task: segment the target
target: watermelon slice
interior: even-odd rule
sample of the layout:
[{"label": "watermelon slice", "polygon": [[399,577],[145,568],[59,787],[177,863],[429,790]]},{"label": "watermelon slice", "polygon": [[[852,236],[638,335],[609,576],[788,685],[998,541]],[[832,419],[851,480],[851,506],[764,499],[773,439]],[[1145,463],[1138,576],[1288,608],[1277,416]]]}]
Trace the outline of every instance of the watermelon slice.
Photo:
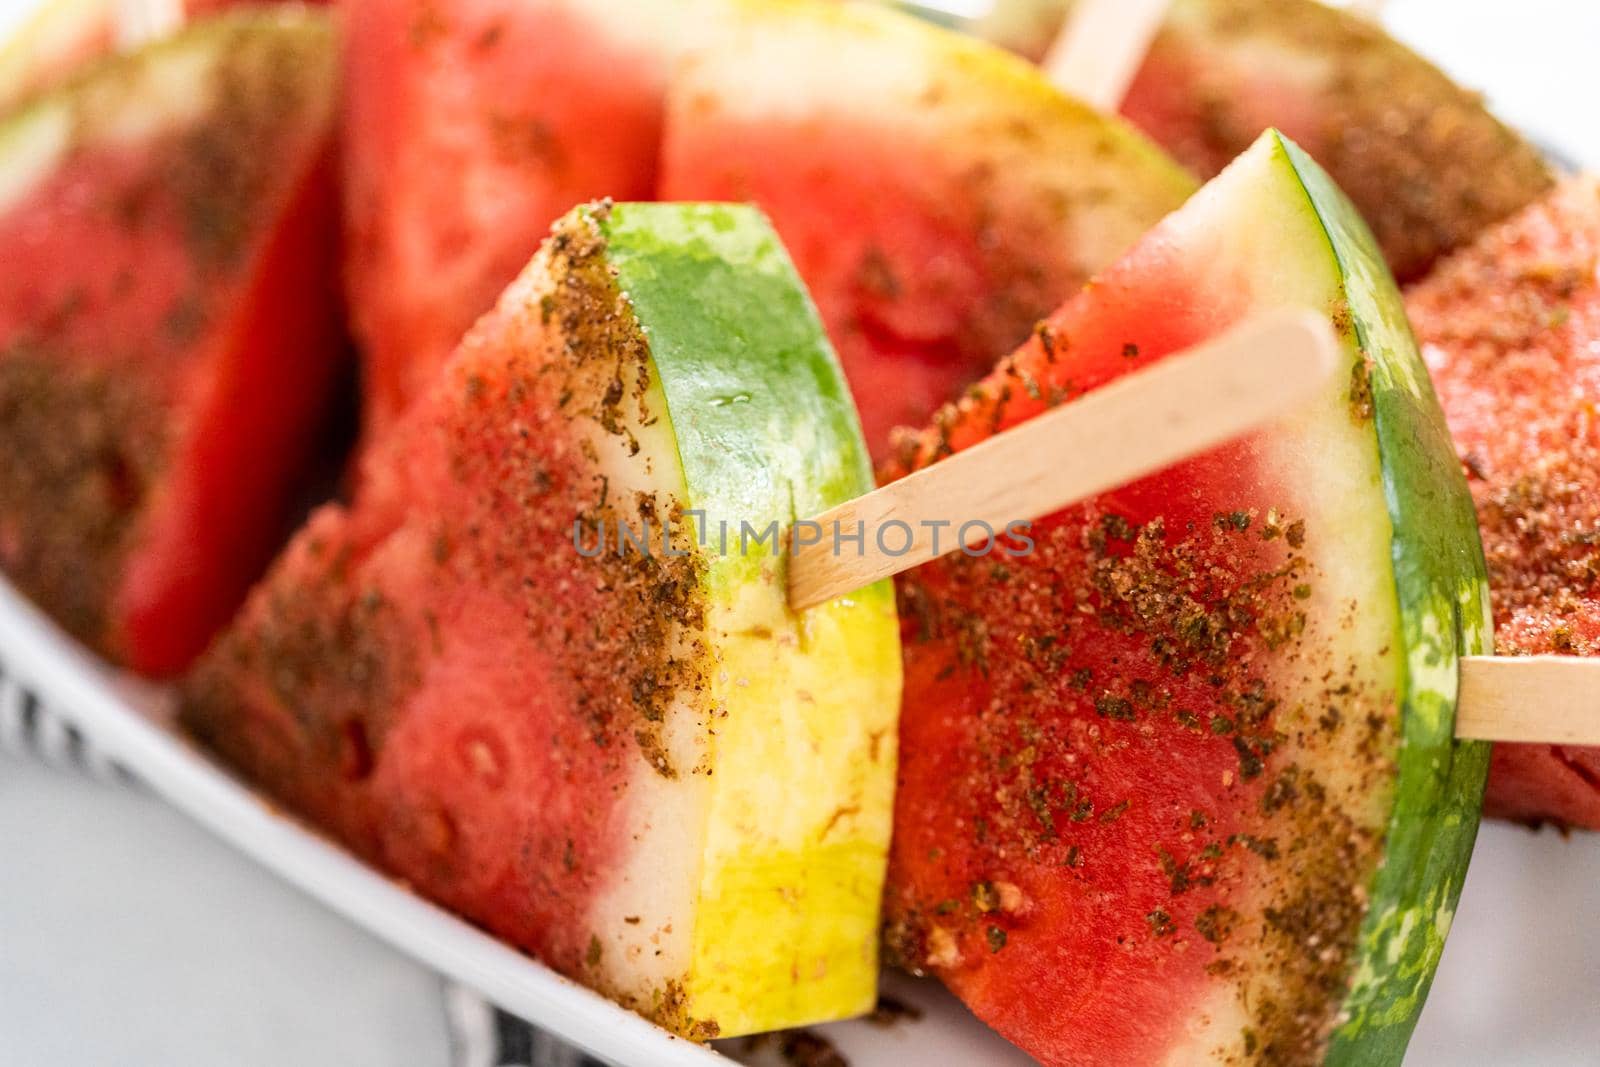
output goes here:
[{"label": "watermelon slice", "polygon": [[1029,66],[997,49],[886,10],[777,1],[748,7],[726,35],[688,58],[670,85],[660,193],[663,199],[752,200],[770,215],[815,298],[860,405],[869,445],[881,458],[894,425],[921,422],[941,403],[987,371],[996,354],[1020,342],[1038,320],[1194,191],[1193,181],[1131,130],[1060,95]]},{"label": "watermelon slice", "polygon": [[1357,213],[1306,155],[1272,131],[1053,317],[985,382],[905,446],[890,475],[922,465],[1212,335],[1258,309],[1293,305],[1326,313],[1344,338],[1351,367],[1317,400],[1250,437],[1035,524],[1023,559],[951,557],[911,573],[899,588],[907,661],[900,778],[887,904],[887,944],[901,962],[938,975],[997,1031],[1046,1063],[1399,1063],[1443,945],[1475,835],[1488,746],[1452,741],[1458,655],[1484,649],[1490,621],[1471,502],[1393,285]]},{"label": "watermelon slice", "polygon": [[[1600,526],[1600,442],[1593,421],[1600,383],[1600,178],[1574,179],[1446,263],[1408,293],[1407,305],[1469,477],[1484,539],[1495,615],[1497,651],[1507,654],[1600,654],[1600,558],[1595,547]],[[1486,804],[1489,814],[1525,821],[1600,829],[1600,749],[1504,744],[1495,747]]]},{"label": "watermelon slice", "polygon": [[419,890],[664,1026],[699,1039],[858,1014],[874,1001],[878,910],[890,823],[900,672],[892,591],[885,582],[796,616],[787,610],[777,528],[870,489],[871,474],[847,392],[813,310],[768,224],[751,208],[620,204],[577,209],[459,349],[434,387],[368,452],[354,506],[319,511],[188,684],[183,720],[205,741],[284,802]]},{"label": "watermelon slice", "polygon": [[1495,119],[1481,101],[1367,19],[1312,0],[1174,0],[1169,18],[1124,100],[1122,113],[1200,175],[1216,174],[1268,126],[1281,128],[1323,165],[1364,214],[1395,275],[1403,282],[1421,276],[1439,256],[1470,241],[1486,226],[1512,214],[1549,188],[1552,178],[1540,153]]},{"label": "watermelon slice", "polygon": [[381,429],[426,387],[464,333],[526,264],[557,218],[577,203],[594,198],[648,199],[654,190],[664,82],[671,58],[725,6],[715,0],[500,0],[347,0],[342,6],[346,35],[346,211],[349,295],[357,336],[364,343],[368,426]]},{"label": "watermelon slice", "polygon": [[327,16],[287,10],[219,18],[142,52],[100,65],[0,124],[0,452],[0,567],[76,636],[123,664],[154,675],[180,671],[227,619],[270,557],[342,361],[338,313],[331,133],[336,51]]},{"label": "watermelon slice", "polygon": [[[349,292],[358,335],[366,346],[369,429],[381,429],[424,387],[462,333],[524,264],[553,219],[576,202],[591,197],[755,200],[772,214],[814,292],[855,386],[875,449],[897,421],[918,420],[1024,334],[1035,319],[1194,190],[1193,182],[1134,134],[1065,101],[1024,66],[981,44],[891,14],[858,12],[814,0],[771,0],[765,3],[567,0],[534,4],[481,0],[446,7],[424,0],[347,2]],[[713,53],[662,100],[679,57],[710,48]],[[667,144],[661,145],[664,106],[673,114]]]},{"label": "watermelon slice", "polygon": [[[1468,243],[1479,231],[1537,199],[1554,180],[1540,153],[1486,112],[1479,96],[1460,87],[1369,19],[1313,0],[1173,0],[1169,15],[1124,101],[1121,112],[1187,166],[1206,177],[1217,173],[1269,126],[1282,129],[1315,157],[1361,209],[1397,277],[1403,282],[1418,278],[1444,253]],[[988,17],[973,30],[1035,59],[1043,56],[1075,0],[1013,0],[998,5],[1008,18]]]}]

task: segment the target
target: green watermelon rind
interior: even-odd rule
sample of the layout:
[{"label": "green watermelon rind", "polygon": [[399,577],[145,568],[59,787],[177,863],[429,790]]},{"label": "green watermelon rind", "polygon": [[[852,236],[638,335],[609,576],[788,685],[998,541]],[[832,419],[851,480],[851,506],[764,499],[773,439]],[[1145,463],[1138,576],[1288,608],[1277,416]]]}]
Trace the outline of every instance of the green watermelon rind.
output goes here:
[{"label": "green watermelon rind", "polygon": [[1367,355],[1385,498],[1392,528],[1392,563],[1405,652],[1399,696],[1402,720],[1393,806],[1387,830],[1384,861],[1374,878],[1355,956],[1352,983],[1325,1063],[1355,1067],[1400,1063],[1431,984],[1456,907],[1477,832],[1491,746],[1454,739],[1460,656],[1490,652],[1492,639],[1487,576],[1473,504],[1438,402],[1405,314],[1402,298],[1364,221],[1323,170],[1294,143],[1276,136],[1299,177],[1339,265],[1360,349]]},{"label": "green watermelon rind", "polygon": [[[712,521],[747,522],[760,530],[775,519],[782,527],[869,492],[875,485],[854,403],[816,310],[783,246],[759,210],[734,204],[617,204],[602,213],[596,224],[608,242],[618,281],[645,326],[672,417],[692,504]],[[753,579],[767,553],[758,550],[714,560],[709,577],[714,591]],[[737,359],[689,343],[709,328],[743,345]],[[852,595],[856,598],[892,599],[892,584],[884,580]]]}]

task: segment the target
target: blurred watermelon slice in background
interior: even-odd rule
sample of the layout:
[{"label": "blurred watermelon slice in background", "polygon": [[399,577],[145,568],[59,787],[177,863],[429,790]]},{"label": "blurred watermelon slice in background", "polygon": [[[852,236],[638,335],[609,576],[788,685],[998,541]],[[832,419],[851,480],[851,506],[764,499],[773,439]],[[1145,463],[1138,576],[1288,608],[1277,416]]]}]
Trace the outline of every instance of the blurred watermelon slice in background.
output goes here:
[{"label": "blurred watermelon slice in background", "polygon": [[117,662],[154,675],[180,671],[231,614],[283,534],[293,490],[306,465],[344,357],[339,314],[333,152],[336,50],[330,19],[309,9],[287,9],[221,16],[133,54],[107,61],[19,108],[0,129],[0,459],[0,566],[71,633]]}]

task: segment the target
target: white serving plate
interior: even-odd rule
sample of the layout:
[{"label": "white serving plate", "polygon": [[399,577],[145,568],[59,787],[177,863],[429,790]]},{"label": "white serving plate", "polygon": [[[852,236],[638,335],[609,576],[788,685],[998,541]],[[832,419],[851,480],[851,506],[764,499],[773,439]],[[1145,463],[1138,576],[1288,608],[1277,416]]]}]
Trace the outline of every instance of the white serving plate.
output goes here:
[{"label": "white serving plate", "polygon": [[[115,672],[82,650],[0,577],[0,701],[32,693],[49,712],[76,726],[101,753],[134,773],[165,800],[305,893],[413,957],[577,1047],[622,1067],[713,1067],[735,1059],[751,1064],[779,1064],[772,1042],[724,1041],[715,1052],[684,1041],[619,1008],[405,889],[278,811],[213,763],[171,727],[169,691]],[[1593,1067],[1600,1059],[1600,924],[1593,921],[1600,894],[1600,836],[1561,837],[1490,824],[1483,831],[1440,974],[1407,1063],[1432,1067],[1533,1064],[1549,1067]],[[856,1067],[900,1067],[907,1062],[1002,1067],[1032,1062],[986,1029],[935,983],[887,973],[885,991],[923,1011],[922,1018],[882,1027],[855,1020],[816,1028]]]},{"label": "white serving plate", "polygon": [[[107,756],[133,772],[165,800],[293,885],[415,958],[579,1048],[615,1064],[657,1067],[778,1062],[772,1045],[733,1039],[710,1050],[679,1039],[608,1002],[398,885],[268,805],[173,731],[168,691],[114,672],[77,646],[0,578],[0,701],[34,694],[50,712],[75,725]],[[1413,1065],[1460,1067],[1472,1064],[1578,1067],[1600,1062],[1600,835],[1574,839],[1491,825],[1483,831],[1439,977],[1407,1059]],[[1600,163],[1600,135],[1589,111],[1600,83],[1584,56],[1600,36],[1600,8],[1565,0],[1527,0],[1517,21],[1506,22],[1502,0],[1390,0],[1390,24],[1469,83],[1495,89],[1504,114],[1592,166]],[[855,1020],[816,1028],[856,1067],[896,1067],[909,1062],[996,1066],[1031,1062],[975,1020],[935,983],[886,974],[885,991],[922,1010],[923,1018],[882,1027]],[[0,0],[0,14],[10,16],[34,0]],[[1547,29],[1568,15],[1575,24],[1553,35]]]}]

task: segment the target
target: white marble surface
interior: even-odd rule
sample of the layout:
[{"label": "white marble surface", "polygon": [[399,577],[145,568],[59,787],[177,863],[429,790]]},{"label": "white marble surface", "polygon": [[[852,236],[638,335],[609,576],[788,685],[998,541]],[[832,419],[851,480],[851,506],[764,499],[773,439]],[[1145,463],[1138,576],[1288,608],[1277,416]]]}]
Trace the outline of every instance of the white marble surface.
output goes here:
[{"label": "white marble surface", "polygon": [[[447,1058],[437,979],[301,896],[150,798],[0,757],[0,1064],[22,1067],[161,1067],[226,1064],[242,1067],[440,1067]],[[1485,829],[1439,978],[1407,1062],[1418,1067],[1590,1067],[1600,1060],[1600,837],[1562,838],[1496,826]],[[1508,119],[1600,167],[1600,74],[1592,55],[1600,39],[1600,3],[1580,0],[1392,0],[1388,14],[1397,31],[1470,83],[1491,88],[1490,98]],[[30,0],[0,0],[1,27]]]}]

